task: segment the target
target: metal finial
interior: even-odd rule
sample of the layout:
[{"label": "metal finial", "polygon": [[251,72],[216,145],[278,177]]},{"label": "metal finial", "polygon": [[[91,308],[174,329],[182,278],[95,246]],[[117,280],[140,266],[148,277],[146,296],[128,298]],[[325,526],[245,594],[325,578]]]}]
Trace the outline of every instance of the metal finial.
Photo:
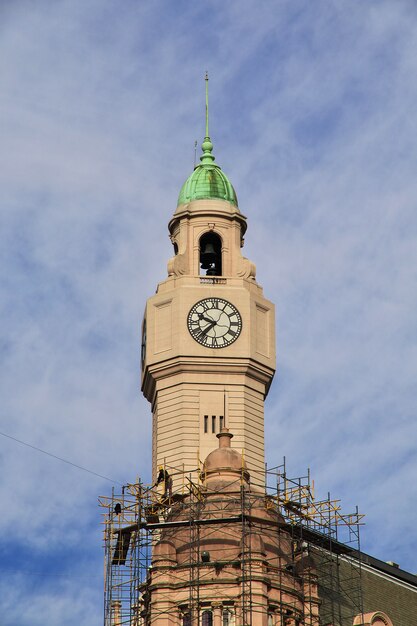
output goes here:
[{"label": "metal finial", "polygon": [[200,158],[201,162],[206,165],[212,163],[215,159],[213,155],[212,156],[213,145],[211,142],[209,135],[209,122],[208,99],[208,73],[206,70],[205,77],[206,87],[205,85],[206,93],[206,126],[205,137],[202,146],[203,154]]},{"label": "metal finial", "polygon": [[209,118],[208,97],[208,71],[206,71],[205,76],[205,82],[206,102],[206,129],[205,136],[209,138]]}]

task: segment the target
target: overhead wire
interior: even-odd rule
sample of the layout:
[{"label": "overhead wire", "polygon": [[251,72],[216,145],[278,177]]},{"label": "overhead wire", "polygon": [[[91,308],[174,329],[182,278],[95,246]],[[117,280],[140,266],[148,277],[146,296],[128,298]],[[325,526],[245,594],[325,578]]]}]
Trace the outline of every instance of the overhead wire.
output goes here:
[{"label": "overhead wire", "polygon": [[0,435],[16,442],[20,444],[42,453],[50,457],[65,463],[74,467],[78,469],[110,482],[114,484],[123,485],[120,481],[113,479],[98,473],[85,467],[72,462],[59,456],[44,450],[38,447],[12,436],[0,431]]},{"label": "overhead wire", "polygon": [[99,575],[83,574],[76,572],[66,572],[54,571],[48,572],[37,570],[30,570],[23,568],[12,568],[1,566],[1,572],[8,572],[12,574],[21,574],[31,576],[47,577],[48,578],[52,577],[54,578],[59,577],[73,579],[78,579],[82,578],[91,580],[93,578],[99,578]]}]

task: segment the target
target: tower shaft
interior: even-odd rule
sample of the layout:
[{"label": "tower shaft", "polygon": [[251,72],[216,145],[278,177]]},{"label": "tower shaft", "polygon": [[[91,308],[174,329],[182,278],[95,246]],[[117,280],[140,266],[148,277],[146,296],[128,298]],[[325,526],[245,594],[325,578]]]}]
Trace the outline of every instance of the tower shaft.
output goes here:
[{"label": "tower shaft", "polygon": [[235,445],[246,460],[254,482],[264,484],[264,401],[274,374],[275,362],[274,307],[263,295],[262,289],[255,279],[255,265],[240,254],[247,220],[231,202],[218,199],[197,199],[179,205],[169,225],[171,237],[176,254],[168,263],[168,278],[158,285],[157,293],[147,301],[143,325],[145,337],[142,370],[142,391],[152,405],[153,419],[153,473],[154,481],[161,467],[175,475],[176,471],[196,474],[200,462],[216,445],[216,436],[223,427],[231,428],[235,436]]}]

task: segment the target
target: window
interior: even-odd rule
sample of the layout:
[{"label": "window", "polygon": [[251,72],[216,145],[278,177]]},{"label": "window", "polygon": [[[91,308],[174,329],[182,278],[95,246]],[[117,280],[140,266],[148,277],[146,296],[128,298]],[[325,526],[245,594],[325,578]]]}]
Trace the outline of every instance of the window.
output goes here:
[{"label": "window", "polygon": [[234,621],[233,620],[234,615],[233,614],[231,610],[227,609],[226,609],[224,610],[223,611],[223,615],[222,626],[233,626]]},{"label": "window", "polygon": [[202,626],[213,626],[213,618],[212,611],[208,610],[204,610],[202,614]]},{"label": "window", "polygon": [[189,613],[184,613],[182,617],[182,626],[191,626],[191,614]]},{"label": "window", "polygon": [[[220,415],[221,416],[212,415],[210,420],[210,415],[203,415],[203,421],[202,425],[204,434],[210,433],[215,434],[219,432],[224,428],[225,424],[224,416]],[[218,426],[218,431],[217,429]]]}]

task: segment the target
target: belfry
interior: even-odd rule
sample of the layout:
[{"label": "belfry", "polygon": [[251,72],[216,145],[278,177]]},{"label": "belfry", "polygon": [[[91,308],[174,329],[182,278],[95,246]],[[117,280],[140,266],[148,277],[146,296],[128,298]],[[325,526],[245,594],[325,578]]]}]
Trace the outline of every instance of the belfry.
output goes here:
[{"label": "belfry", "polygon": [[253,263],[241,254],[248,222],[239,208],[235,189],[215,160],[208,124],[208,79],[206,75],[206,127],[200,161],[181,188],[177,205],[168,227],[174,255],[168,260],[167,277],[159,283],[155,295],[148,298],[142,323],[141,387],[152,408],[152,482],[127,483],[119,492],[99,499],[104,511],[105,578],[104,626],[395,626],[386,613],[389,601],[375,607],[384,597],[377,588],[384,576],[403,590],[409,579],[393,568],[360,552],[359,529],[363,515],[341,513],[339,500],[316,500],[309,471],[302,477],[290,478],[285,462],[267,470],[264,448],[264,402],[275,372],[275,334],[274,305],[264,297]]},{"label": "belfry", "polygon": [[168,278],[158,285],[157,293],[148,300],[143,322],[142,343],[142,391],[153,407],[153,479],[161,468],[173,474],[174,483],[178,471],[196,476],[198,464],[217,444],[216,435],[226,426],[234,435],[234,445],[241,451],[254,482],[263,485],[265,469],[264,448],[264,401],[275,370],[274,306],[263,297],[262,289],[255,279],[255,265],[240,254],[247,226],[245,216],[240,212],[234,188],[215,160],[208,125],[208,102],[206,98],[206,131],[200,161],[181,189],[176,210],[168,225],[175,255],[168,261]]}]

